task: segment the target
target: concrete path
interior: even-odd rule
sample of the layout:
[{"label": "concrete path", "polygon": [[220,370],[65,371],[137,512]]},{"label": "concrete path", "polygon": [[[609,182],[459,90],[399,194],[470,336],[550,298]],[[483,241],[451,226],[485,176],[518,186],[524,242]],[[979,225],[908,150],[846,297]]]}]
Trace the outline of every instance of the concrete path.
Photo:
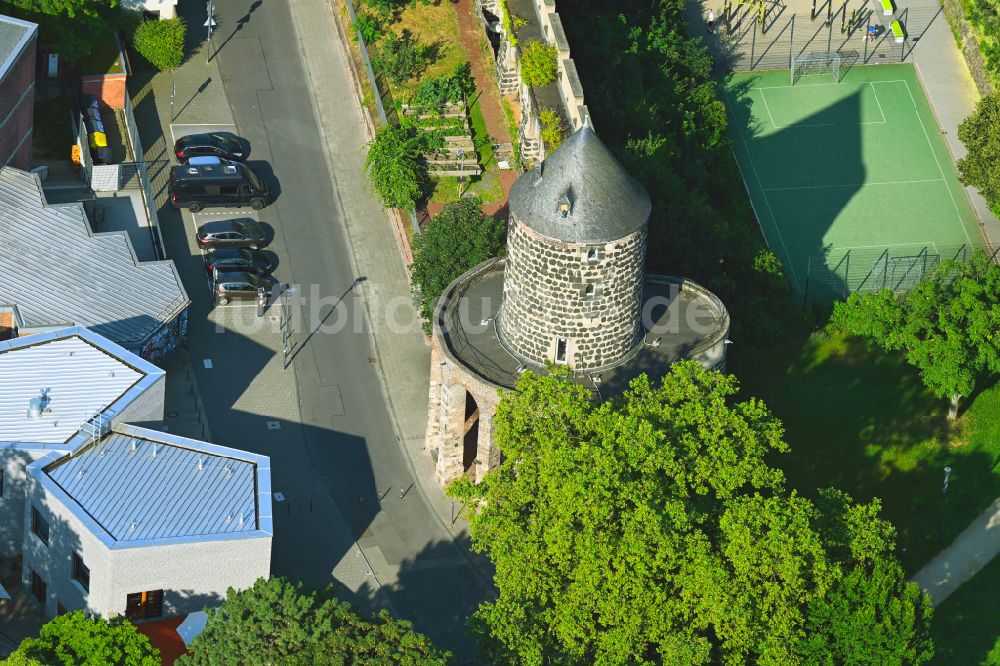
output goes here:
[{"label": "concrete path", "polygon": [[912,580],[929,594],[935,606],[940,604],[991,561],[1000,551],[1000,499],[996,499],[989,508],[978,517],[944,550],[918,572]]},{"label": "concrete path", "polygon": [[[912,53],[917,71],[953,159],[958,160],[966,155],[965,147],[958,138],[958,125],[973,112],[980,96],[938,0],[907,0],[906,5],[915,9],[939,12],[922,35],[916,35],[919,39]],[[1000,222],[989,208],[981,195],[972,187],[965,189],[979,219],[985,238],[994,247],[1000,246]]]}]

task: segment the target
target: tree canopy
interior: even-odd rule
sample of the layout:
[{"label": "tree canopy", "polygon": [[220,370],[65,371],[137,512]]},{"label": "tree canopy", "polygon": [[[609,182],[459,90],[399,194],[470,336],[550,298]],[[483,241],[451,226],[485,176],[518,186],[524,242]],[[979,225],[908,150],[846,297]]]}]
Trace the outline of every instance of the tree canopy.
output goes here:
[{"label": "tree canopy", "polygon": [[977,104],[975,111],[959,125],[958,136],[967,149],[967,156],[957,161],[958,171],[963,184],[977,188],[994,211],[1000,211],[1000,93],[994,92],[982,97]]},{"label": "tree canopy", "polygon": [[36,662],[50,666],[160,666],[159,651],[153,648],[148,638],[137,631],[133,625],[126,621],[110,622],[104,619],[90,617],[80,610],[58,616],[44,625],[37,636],[24,639],[15,652],[5,663],[30,666]]},{"label": "tree canopy", "polygon": [[258,579],[251,588],[239,591],[230,588],[222,607],[208,610],[209,619],[204,630],[190,645],[191,654],[181,657],[176,663],[180,666],[227,664],[302,666],[382,666],[388,664],[403,666],[442,666],[448,662],[449,654],[433,646],[426,637],[412,630],[409,622],[394,620],[385,611],[372,618],[360,616],[347,602],[336,599],[326,590],[318,593],[304,591],[301,584],[294,584],[282,578]]},{"label": "tree canopy", "polygon": [[1000,373],[1000,269],[985,253],[976,252],[968,262],[942,261],[931,274],[908,293],[896,294],[889,290],[865,294],[855,293],[845,302],[836,304],[831,319],[832,325],[848,333],[859,336],[886,350],[903,352],[908,362],[918,369],[925,385],[940,398],[951,398],[950,420],[956,418],[959,398],[970,396],[978,379]]},{"label": "tree canopy", "polygon": [[[643,376],[621,397],[596,404],[587,389],[554,375],[522,374],[515,391],[503,396],[493,425],[504,461],[477,486],[462,478],[451,487],[451,493],[468,504],[473,545],[490,556],[496,568],[497,600],[482,604],[470,622],[487,655],[497,663],[536,665],[697,663],[843,663],[841,656],[854,654],[853,641],[863,639],[888,663],[922,664],[931,657],[929,600],[903,577],[893,556],[894,529],[878,517],[880,503],[858,504],[839,491],[825,489],[815,503],[787,489],[782,472],[766,464],[767,457],[786,450],[781,425],[758,399],[735,402],[737,380],[683,361],[674,365],[662,384],[654,386]],[[857,626],[858,614],[873,618],[874,626]]]},{"label": "tree canopy", "polygon": [[411,283],[420,313],[425,323],[425,329],[429,329],[435,303],[448,284],[467,270],[488,259],[505,253],[505,225],[482,213],[480,199],[473,197],[468,197],[448,204],[432,221],[421,234],[413,239],[414,262],[411,266]]}]

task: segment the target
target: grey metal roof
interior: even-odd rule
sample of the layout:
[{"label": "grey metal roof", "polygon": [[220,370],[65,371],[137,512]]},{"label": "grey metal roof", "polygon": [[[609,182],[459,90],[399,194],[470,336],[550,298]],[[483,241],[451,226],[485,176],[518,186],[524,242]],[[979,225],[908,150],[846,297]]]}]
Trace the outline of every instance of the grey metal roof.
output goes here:
[{"label": "grey metal roof", "polygon": [[92,233],[81,204],[46,206],[40,183],[35,175],[8,166],[0,170],[0,302],[17,304],[27,328],[66,324],[81,324],[123,346],[135,347],[186,307],[189,301],[172,261],[138,262],[126,232]]},{"label": "grey metal roof", "polygon": [[[50,334],[28,337],[0,344],[0,440],[52,444],[65,443],[80,430],[82,424],[97,412],[105,410],[147,376],[146,372],[115,357],[74,332],[67,337],[56,338]],[[29,401],[39,396],[41,388],[47,390],[47,408],[40,418],[29,418],[28,413]]]},{"label": "grey metal roof", "polygon": [[[622,238],[646,226],[651,209],[650,199],[643,185],[631,177],[589,126],[585,124],[565,141],[547,158],[533,169],[519,177],[510,191],[509,202],[511,214],[523,223],[546,237],[574,243],[605,243]],[[560,205],[567,202],[571,211],[565,218],[560,215]]]},{"label": "grey metal roof", "polygon": [[0,80],[2,80],[10,66],[20,53],[24,46],[37,31],[37,25],[0,14]]},{"label": "grey metal roof", "polygon": [[[241,534],[258,531],[258,462],[264,462],[264,473],[269,474],[268,458],[132,426],[119,426],[100,441],[48,465],[44,471],[80,508],[117,542],[132,543],[155,540]],[[267,480],[267,500],[259,506],[270,519],[270,487]]]}]

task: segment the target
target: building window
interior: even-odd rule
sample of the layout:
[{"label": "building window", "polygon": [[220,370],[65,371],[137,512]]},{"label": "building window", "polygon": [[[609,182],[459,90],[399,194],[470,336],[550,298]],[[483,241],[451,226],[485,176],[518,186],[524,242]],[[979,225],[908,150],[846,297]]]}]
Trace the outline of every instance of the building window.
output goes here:
[{"label": "building window", "polygon": [[594,297],[596,292],[596,288],[594,284],[587,284],[584,288],[584,296],[590,298]]},{"label": "building window", "polygon": [[32,531],[45,545],[49,545],[49,528],[48,524],[41,515],[39,511],[33,505],[32,510],[32,516],[31,525]]},{"label": "building window", "polygon": [[144,592],[128,594],[126,600],[126,610],[125,614],[126,618],[130,620],[154,618],[162,616],[163,594],[163,589]]},{"label": "building window", "polygon": [[89,582],[90,572],[88,567],[84,564],[82,559],[78,553],[73,553],[72,558],[72,577],[85,591],[89,591]]},{"label": "building window", "polygon": [[44,580],[33,570],[31,570],[31,591],[32,595],[44,609],[46,601],[47,591],[47,586]]},{"label": "building window", "polygon": [[555,363],[567,363],[567,339],[557,339],[556,345],[555,358]]},{"label": "building window", "polygon": [[598,252],[597,248],[587,248],[586,255],[586,260],[589,262],[596,262],[598,258]]}]

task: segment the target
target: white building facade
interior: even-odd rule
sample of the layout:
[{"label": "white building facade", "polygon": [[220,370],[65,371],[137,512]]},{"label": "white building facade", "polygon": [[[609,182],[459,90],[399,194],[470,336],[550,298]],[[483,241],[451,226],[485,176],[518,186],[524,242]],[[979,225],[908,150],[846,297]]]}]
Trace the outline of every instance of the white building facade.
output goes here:
[{"label": "white building facade", "polygon": [[0,557],[21,557],[22,580],[48,616],[78,608],[106,617],[150,618],[196,611],[223,601],[227,587],[244,588],[270,573],[272,528],[269,458],[127,424],[163,420],[165,376],[162,370],[84,328],[76,327],[0,343],[0,467],[4,476],[0,502]]}]

